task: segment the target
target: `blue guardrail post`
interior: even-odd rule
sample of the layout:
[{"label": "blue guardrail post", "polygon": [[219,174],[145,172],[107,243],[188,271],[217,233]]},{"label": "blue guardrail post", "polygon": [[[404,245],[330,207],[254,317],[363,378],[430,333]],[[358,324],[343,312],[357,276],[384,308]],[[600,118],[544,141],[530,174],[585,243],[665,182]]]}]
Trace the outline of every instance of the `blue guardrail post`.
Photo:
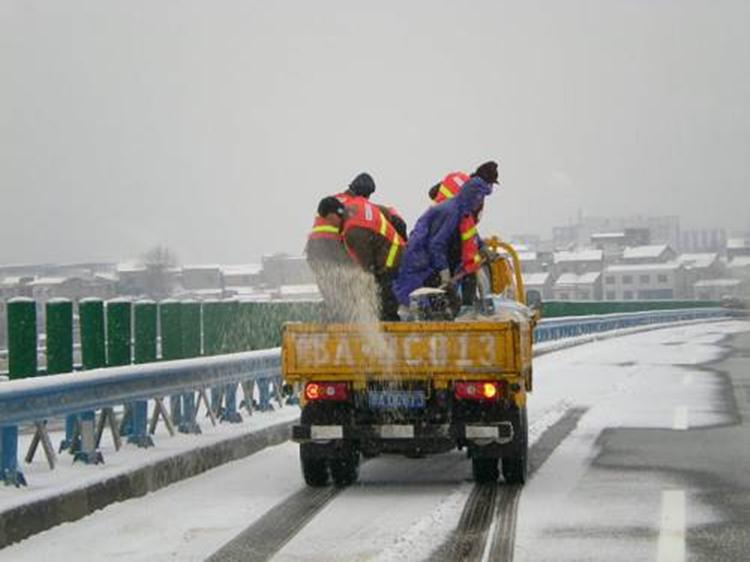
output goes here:
[{"label": "blue guardrail post", "polygon": [[[93,298],[87,298],[79,301],[79,312],[81,347],[83,369],[88,370],[106,367],[104,304],[101,299]],[[86,411],[79,414],[78,423],[80,442],[74,444],[74,461],[81,461],[87,464],[98,464],[103,462],[103,457],[96,445],[96,413],[92,411]]]},{"label": "blue guardrail post", "polygon": [[[67,299],[54,299],[47,302],[46,307],[46,338],[47,374],[71,373],[73,369],[73,302]],[[65,437],[60,444],[59,451],[70,450],[77,420],[77,415],[66,416],[65,427]]]},{"label": "blue guardrail post", "polygon": [[[182,308],[180,317],[182,345],[182,358],[192,358],[201,356],[201,303],[191,300],[185,300],[181,302]],[[200,434],[201,430],[196,418],[196,409],[195,392],[191,390],[182,395],[182,417],[178,427],[178,432],[190,434]]]},{"label": "blue guardrail post", "polygon": [[[37,333],[36,304],[32,299],[18,298],[7,302],[7,327],[8,341],[9,375],[11,380],[37,376]],[[13,485],[17,487],[26,484],[25,477],[18,467],[18,425],[0,427],[0,475],[6,485]]]},{"label": "blue guardrail post", "polygon": [[[234,353],[240,351],[241,347],[239,337],[239,301],[235,299],[227,299],[219,304],[225,328],[222,346],[222,353]],[[237,408],[237,392],[238,384],[234,383],[226,386],[225,391],[224,409],[221,416],[221,421],[225,421],[231,423],[241,423],[242,417]]]},{"label": "blue guardrail post", "polygon": [[[167,299],[160,302],[159,306],[160,324],[161,346],[162,353],[160,358],[164,361],[183,359],[182,347],[181,320],[182,305],[179,301],[172,299]],[[173,425],[178,426],[182,420],[181,394],[170,395],[170,414]]]},{"label": "blue guardrail post", "polygon": [[[157,362],[157,306],[155,302],[150,300],[141,300],[136,302],[133,309],[134,321],[134,361],[137,364]],[[132,402],[132,430],[126,441],[142,448],[154,446],[154,442],[148,431],[148,401]]]}]

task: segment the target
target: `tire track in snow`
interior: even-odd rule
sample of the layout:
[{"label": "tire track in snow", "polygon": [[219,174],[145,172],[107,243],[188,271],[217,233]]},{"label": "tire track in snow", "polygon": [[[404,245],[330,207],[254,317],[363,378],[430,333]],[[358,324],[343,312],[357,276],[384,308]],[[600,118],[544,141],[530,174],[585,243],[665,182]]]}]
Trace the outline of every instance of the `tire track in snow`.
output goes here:
[{"label": "tire track in snow", "polygon": [[343,489],[331,486],[323,488],[303,488],[272,509],[258,521],[246,529],[208,558],[208,562],[227,562],[264,561],[269,559],[303,528],[309,521]]},{"label": "tire track in snow", "polygon": [[[506,486],[502,484],[485,484],[475,486],[464,508],[457,528],[430,558],[430,562],[465,561],[469,560],[494,561],[512,561],[513,555],[518,504],[523,486]],[[542,466],[556,448],[575,428],[581,418],[586,412],[586,408],[574,408],[569,410],[556,422],[544,430],[529,450],[529,477]],[[532,425],[530,433],[535,432]]]}]

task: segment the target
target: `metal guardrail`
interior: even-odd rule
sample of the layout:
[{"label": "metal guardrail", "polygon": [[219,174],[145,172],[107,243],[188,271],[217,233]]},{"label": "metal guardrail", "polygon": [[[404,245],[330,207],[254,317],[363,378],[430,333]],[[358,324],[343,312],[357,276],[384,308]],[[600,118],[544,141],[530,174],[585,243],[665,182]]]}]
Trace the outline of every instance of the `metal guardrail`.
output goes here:
[{"label": "metal guardrail", "polygon": [[[30,462],[38,445],[42,445],[51,468],[55,466],[55,455],[43,420],[63,416],[75,416],[76,429],[71,442],[62,444],[60,450],[71,448],[76,458],[87,462],[100,462],[99,442],[106,425],[111,429],[115,445],[119,449],[121,433],[127,435],[129,441],[145,447],[153,444],[150,437],[161,417],[170,433],[175,434],[170,417],[162,401],[165,396],[176,395],[187,397],[192,406],[179,422],[181,432],[199,433],[195,419],[202,399],[213,424],[218,416],[229,421],[242,421],[238,411],[219,411],[217,405],[222,404],[222,393],[234,392],[241,385],[245,393],[244,407],[251,413],[254,387],[257,382],[262,406],[270,399],[268,381],[274,380],[277,396],[280,402],[280,349],[275,349],[110,368],[32,378],[0,383],[0,477],[8,484],[20,485],[26,482],[18,466],[18,430],[20,424],[33,423],[37,429],[26,459]],[[127,430],[115,423],[113,406],[126,404],[126,418],[130,416]],[[154,400],[154,412],[148,430],[146,400]],[[94,411],[101,411],[98,428]],[[198,403],[192,403],[197,391]],[[209,388],[213,397],[209,401]]]},{"label": "metal guardrail", "polygon": [[534,332],[534,342],[539,343],[554,340],[653,324],[671,323],[691,320],[727,317],[732,315],[726,308],[715,308],[685,309],[611,314],[587,317],[576,317],[544,319],[538,324]]},{"label": "metal guardrail", "polygon": [[[129,441],[147,447],[160,415],[172,434],[168,413],[161,402],[162,397],[176,394],[190,397],[190,404],[198,391],[198,402],[190,408],[186,433],[195,433],[195,417],[202,398],[213,422],[213,409],[205,390],[218,388],[233,392],[242,384],[246,398],[245,408],[253,408],[247,397],[252,395],[255,381],[275,379],[277,391],[280,387],[280,350],[276,349],[138,365],[133,365],[27,379],[0,383],[0,477],[8,484],[20,485],[25,482],[17,463],[18,425],[29,422],[36,424],[37,432],[26,460],[33,458],[33,451],[40,442],[43,446],[52,468],[55,464],[50,458],[51,445],[42,420],[60,416],[77,416],[77,431],[74,437],[80,440],[80,459],[94,463],[100,456],[96,449],[106,422],[110,423],[116,446],[120,428],[115,429],[113,406],[120,404],[141,404],[141,408],[132,408],[132,425]],[[535,343],[646,325],[726,317],[731,313],[722,307],[603,315],[595,317],[577,317],[543,320],[537,325],[534,335]],[[155,408],[150,429],[146,434],[145,400],[154,400]],[[230,412],[225,419],[236,422],[237,412]],[[102,411],[96,430],[94,411]]]}]

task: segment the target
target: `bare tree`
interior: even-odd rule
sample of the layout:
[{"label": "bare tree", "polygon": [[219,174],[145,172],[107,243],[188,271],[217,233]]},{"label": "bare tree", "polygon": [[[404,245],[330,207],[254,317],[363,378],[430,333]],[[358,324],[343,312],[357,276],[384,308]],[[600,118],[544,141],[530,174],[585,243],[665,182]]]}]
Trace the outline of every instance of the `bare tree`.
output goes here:
[{"label": "bare tree", "polygon": [[157,245],[146,252],[142,257],[143,264],[146,269],[146,292],[151,298],[160,299],[167,297],[172,293],[175,283],[174,269],[176,268],[178,261],[175,253],[167,247],[162,245]]}]

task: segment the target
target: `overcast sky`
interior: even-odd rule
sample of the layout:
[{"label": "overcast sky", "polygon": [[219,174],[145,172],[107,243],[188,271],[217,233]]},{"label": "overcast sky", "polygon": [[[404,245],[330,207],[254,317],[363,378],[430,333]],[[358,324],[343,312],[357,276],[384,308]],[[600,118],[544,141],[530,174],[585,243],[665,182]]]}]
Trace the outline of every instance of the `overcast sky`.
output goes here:
[{"label": "overcast sky", "polygon": [[130,258],[159,243],[173,247],[182,262],[243,263],[277,250],[300,254],[319,198],[343,189],[356,173],[369,170],[379,186],[374,199],[396,205],[411,224],[428,205],[426,190],[449,170],[471,169],[488,158],[500,160],[502,186],[487,203],[482,232],[549,234],[553,225],[566,224],[577,215],[677,214],[683,225],[750,229],[750,2],[713,0],[547,1],[320,1],[0,0],[0,264]]}]

